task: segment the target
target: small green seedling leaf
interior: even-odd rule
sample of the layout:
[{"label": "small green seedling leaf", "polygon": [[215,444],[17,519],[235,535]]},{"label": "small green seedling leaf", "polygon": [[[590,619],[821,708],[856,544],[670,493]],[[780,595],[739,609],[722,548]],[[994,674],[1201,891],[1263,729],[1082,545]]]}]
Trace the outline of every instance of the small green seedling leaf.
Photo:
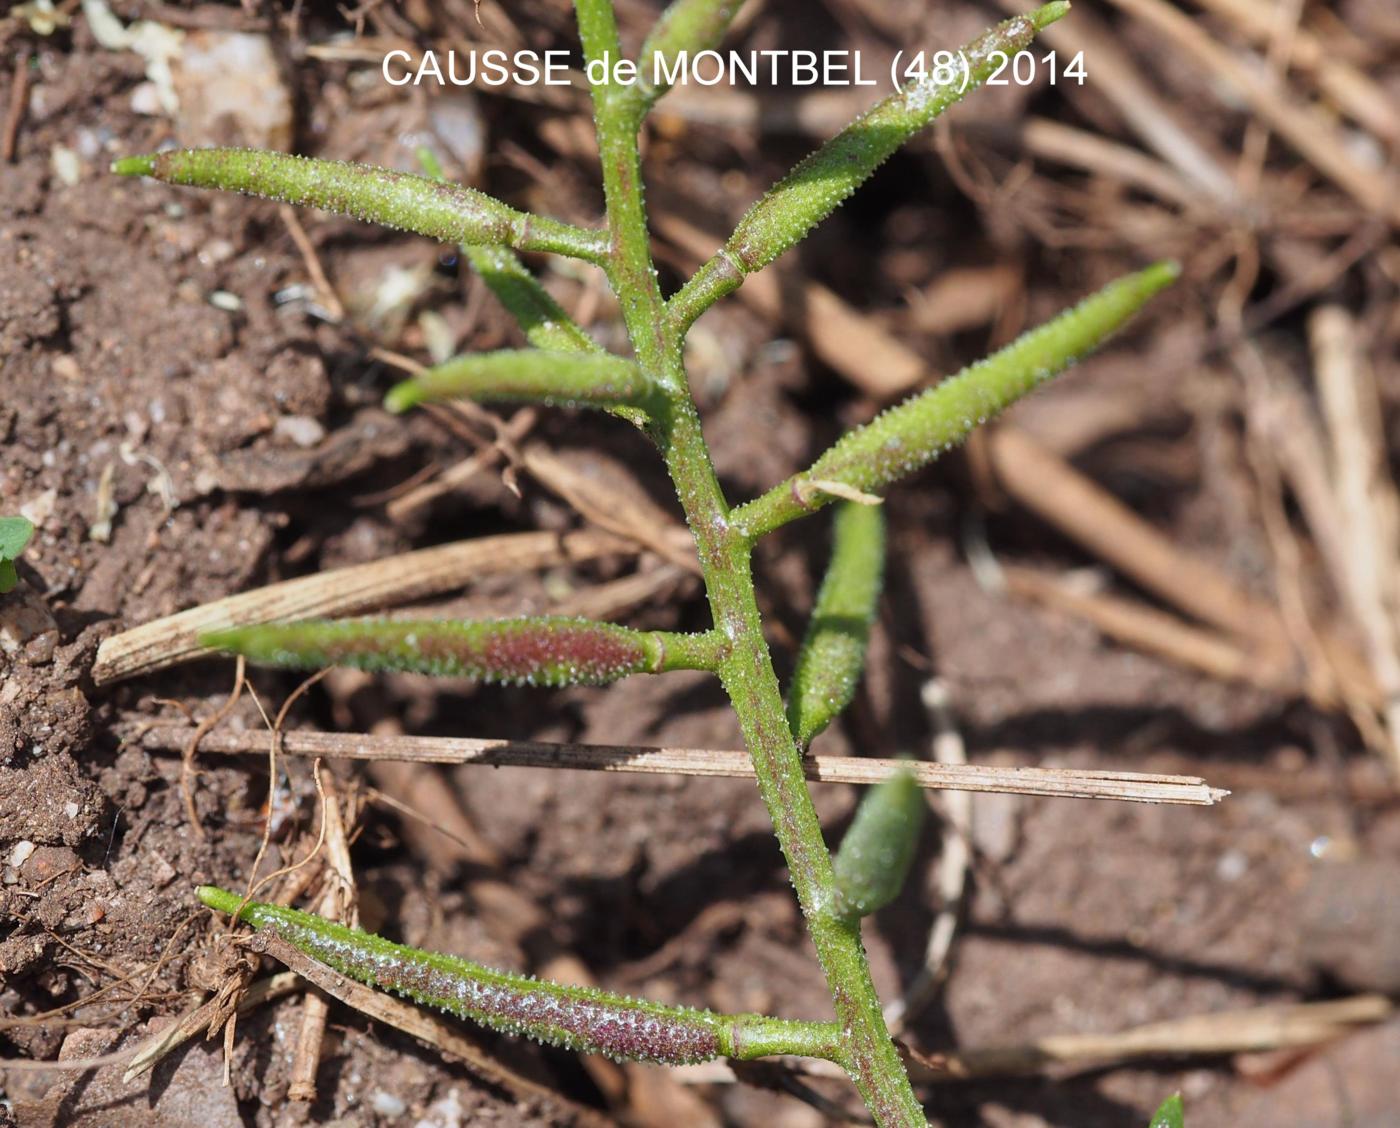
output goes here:
[{"label": "small green seedling leaf", "polygon": [[373,620],[314,621],[229,628],[200,635],[201,646],[238,653],[256,663],[299,668],[351,666],[370,671],[410,672],[470,678],[483,681],[548,686],[607,683],[631,674],[713,667],[711,636],[639,631],[581,619],[542,617],[478,622]]},{"label": "small green seedling leaf", "polygon": [[842,842],[834,860],[836,879],[838,915],[852,923],[877,911],[895,899],[903,885],[914,854],[927,809],[921,790],[910,771],[894,776],[870,789],[861,800],[854,819]]},{"label": "small green seedling leaf", "polygon": [[550,405],[609,408],[641,405],[650,394],[650,385],[635,362],[605,353],[581,353],[577,351],[549,351],[537,349],[507,350],[459,357],[424,371],[411,380],[401,383],[390,390],[384,405],[392,412],[401,412],[423,402],[462,397],[482,400],[543,402]]},{"label": "small green seedling leaf", "polygon": [[30,521],[23,516],[0,518],[0,595],[9,592],[17,585],[18,577],[14,563],[33,535],[34,527]]},{"label": "small green seedling leaf", "polygon": [[810,468],[736,511],[736,522],[750,536],[758,536],[831,502],[832,493],[819,487],[823,481],[864,493],[878,491],[924,466],[967,437],[971,431],[1099,346],[1156,294],[1179,277],[1177,264],[1162,262],[1118,280],[984,360],[892,408],[839,439]]},{"label": "small green seedling leaf", "polygon": [[261,928],[270,927],[300,951],[359,982],[393,992],[508,1034],[527,1037],[571,1050],[603,1054],[617,1060],[685,1064],[725,1057],[747,1060],[788,1050],[795,1043],[808,1052],[829,1052],[836,1033],[835,1024],[786,1021],[748,1014],[732,1015],[650,1002],[586,987],[570,986],[494,969],[453,956],[411,948],[286,907],[246,901],[238,894],[212,886],[199,886],[196,893],[205,905]]},{"label": "small green seedling leaf", "polygon": [[311,206],[388,227],[412,231],[447,242],[497,245],[558,254],[600,263],[607,253],[607,240],[600,232],[588,231],[551,219],[521,212],[481,192],[442,181],[373,166],[244,149],[213,148],[169,151],[120,159],[111,166],[115,173],[130,176],[144,175],[173,184],[233,191],[303,206]]},{"label": "small green seedling leaf", "polygon": [[799,748],[804,749],[849,705],[863,671],[870,630],[882,588],[885,553],[884,517],[880,507],[845,501],[838,507],[834,523],[832,554],[796,664],[787,709],[790,728]]},{"label": "small green seedling leaf", "polygon": [[1156,1111],[1150,1123],[1149,1128],[1184,1128],[1184,1107],[1180,1094],[1174,1094],[1165,1101]]}]

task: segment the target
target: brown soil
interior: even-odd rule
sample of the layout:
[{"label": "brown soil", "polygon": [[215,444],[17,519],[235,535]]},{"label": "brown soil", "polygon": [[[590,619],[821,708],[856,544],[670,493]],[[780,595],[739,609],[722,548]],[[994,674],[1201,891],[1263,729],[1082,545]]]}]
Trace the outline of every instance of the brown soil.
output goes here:
[{"label": "brown soil", "polygon": [[[442,248],[320,215],[301,218],[351,317],[323,319],[307,267],[275,205],[107,176],[113,155],[151,150],[175,136],[169,118],[132,112],[142,60],[98,46],[81,12],[48,40],[5,23],[5,54],[34,53],[14,162],[0,169],[0,514],[36,508],[41,520],[0,618],[28,624],[20,651],[0,655],[0,1041],[5,1058],[85,1057],[126,1046],[219,981],[226,928],[193,900],[197,883],[245,886],[269,815],[266,763],[207,756],[199,763],[194,834],[180,793],[181,758],[132,743],[146,724],[211,715],[232,688],[231,664],[209,661],[101,689],[88,676],[99,641],[118,631],[255,585],[461,537],[583,524],[563,501],[523,475],[516,496],[496,471],[397,523],[378,494],[474,449],[440,414],[391,419],[376,404],[395,372],[369,355],[375,345],[425,358],[421,313],[437,313],[463,350],[515,340],[505,317]],[[1197,771],[1253,766],[1259,784],[1208,810],[995,797],[979,800],[973,890],[944,990],[908,1039],[930,1053],[1097,1031],[1234,1008],[1400,988],[1393,869],[1400,856],[1400,819],[1391,801],[1358,805],[1338,781],[1375,773],[1351,724],[1271,692],[1222,684],[1104,639],[1091,626],[979,586],[965,549],[984,538],[1000,559],[1063,569],[1094,563],[1047,526],[990,495],[958,454],[891,495],[892,572],[866,689],[847,723],[821,740],[823,753],[925,751],[930,736],[917,691],[931,669],[949,686],[972,762]],[[897,158],[785,268],[822,281],[947,371],[1124,270],[1169,253],[1186,262],[1188,279],[1107,352],[1016,411],[1016,417],[1184,547],[1272,602],[1276,568],[1240,439],[1241,385],[1223,358],[1199,353],[1230,275],[1222,230],[1085,175],[1018,159],[992,128],[1034,113],[1128,138],[1092,85],[1086,94],[995,92],[960,109],[952,132],[965,164],[953,177],[927,144]],[[553,948],[575,954],[608,987],[717,1008],[820,1017],[830,1008],[763,808],[749,783],[465,769],[436,779],[502,861],[497,876],[545,912]],[[286,1097],[301,1002],[294,995],[239,1020],[225,1089],[218,1041],[176,1054],[150,1080],[0,1070],[0,1093],[25,1124],[571,1124],[571,1103],[604,1106],[596,1080],[568,1056],[492,1037],[486,1049],[565,1098],[525,1101],[354,1012],[334,1007],[311,1105]],[[1343,1043],[1335,1067],[1214,1058],[936,1087],[929,1109],[945,1125],[1140,1126],[1167,1093],[1185,1092],[1192,1128],[1266,1122],[1276,1127],[1400,1123],[1396,1095],[1363,1091],[1396,1039]],[[738,730],[713,682],[680,674],[562,693],[438,684],[411,678],[321,684],[293,709],[291,725],[616,743],[738,748]],[[726,488],[745,497],[791,472],[874,406],[809,353],[796,311],[780,325],[731,300],[697,329],[696,388]],[[451,99],[388,90],[371,65],[304,55],[348,25],[329,4],[302,11],[126,4],[117,15],[271,32],[293,81],[300,152],[402,165]],[[365,923],[409,942],[537,971],[540,947],[495,919],[460,851],[373,805],[361,817],[354,855]],[[483,185],[515,201],[591,222],[600,202],[582,114],[495,97],[470,106],[485,130]],[[671,119],[650,144],[651,204],[717,231],[811,142]],[[886,55],[922,28],[949,42],[994,17],[970,4],[836,2],[811,17],[796,3],[763,6],[748,34],[758,45],[851,45]],[[1369,327],[1393,415],[1395,320],[1384,313],[1396,260],[1373,255],[1268,327],[1270,360],[1306,373],[1305,308],[1325,298],[1345,304]],[[532,434],[595,475],[632,474],[657,502],[677,512],[652,450],[622,423],[544,411]],[[929,831],[906,894],[866,928],[878,985],[892,999],[917,968],[934,910],[938,833]],[[825,543],[815,521],[764,543],[759,571],[781,666],[788,669]],[[921,329],[910,299],[952,269],[1013,263],[1021,302],[950,330]],[[478,583],[453,608],[497,614],[540,610],[633,567],[609,562]],[[317,801],[308,765],[291,762],[271,805],[270,870],[306,853]],[[365,35],[444,42],[471,19],[471,4],[430,2],[368,10]],[[697,1090],[726,1123],[808,1125],[827,1116],[788,1096],[722,1085]],[[1263,303],[1338,239],[1280,222],[1261,237],[1270,253],[1248,299]],[[706,621],[698,588],[681,580],[672,598],[627,610],[627,622],[679,630]],[[390,270],[423,272],[409,315],[372,322],[355,310]],[[555,271],[549,285],[611,343],[620,331],[594,280]],[[535,47],[568,45],[568,5],[521,0],[509,17]],[[1192,116],[1213,151],[1237,153],[1242,119],[1199,90]],[[832,785],[816,791],[831,841],[844,829],[857,795]],[[1120,45],[1186,88],[1175,60],[1131,28]],[[297,679],[256,671],[251,681],[271,711]],[[1276,143],[1264,182],[1284,187],[1301,169]],[[617,1112],[646,1123],[678,1116],[665,1100]],[[1310,189],[1334,215],[1366,217],[1326,185]],[[109,540],[92,536],[100,492],[115,503]],[[1393,36],[1394,21],[1360,3],[1348,17]],[[256,730],[263,722],[246,696],[224,724]],[[78,154],[76,184],[55,171],[57,146]],[[639,32],[648,5],[625,4],[626,31]],[[1340,1119],[1352,1082],[1366,1117]]]}]

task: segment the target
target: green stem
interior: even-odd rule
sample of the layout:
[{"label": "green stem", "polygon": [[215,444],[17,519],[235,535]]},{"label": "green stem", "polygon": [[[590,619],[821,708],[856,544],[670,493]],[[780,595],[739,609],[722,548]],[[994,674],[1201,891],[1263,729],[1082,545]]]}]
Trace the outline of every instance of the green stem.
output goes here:
[{"label": "green stem", "polygon": [[[644,203],[637,136],[641,118],[640,107],[629,104],[628,87],[613,82],[610,65],[606,80],[590,84],[611,240],[608,264],[609,279],[621,303],[624,320],[639,360],[644,350],[655,359],[679,347],[666,334],[664,303],[650,252],[648,227]],[[616,19],[611,0],[576,0],[575,5],[585,57],[591,65],[616,64],[622,57]]]},{"label": "green stem", "polygon": [[[663,455],[696,543],[716,632],[723,641],[718,673],[738,715],[758,779],[760,792],[774,826],[830,991],[842,1038],[842,1061],[879,1125],[923,1128],[926,1120],[886,1027],[857,925],[838,917],[835,875],[789,727],[778,682],[764,636],[751,573],[752,541],[730,522],[729,508],[716,476],[682,364],[683,326],[667,316],[650,253],[642,191],[637,136],[640,118],[616,85],[599,83],[592,87],[612,249],[609,271],[641,370],[662,393],[650,430]],[[590,60],[621,57],[611,0],[575,0],[585,55]]]}]

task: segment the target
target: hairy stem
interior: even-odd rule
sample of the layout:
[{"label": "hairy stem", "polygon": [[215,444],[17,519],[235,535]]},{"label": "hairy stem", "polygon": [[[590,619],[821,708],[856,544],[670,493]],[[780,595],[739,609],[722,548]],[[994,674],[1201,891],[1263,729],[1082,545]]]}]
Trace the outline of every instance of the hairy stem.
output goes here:
[{"label": "hairy stem", "polygon": [[[839,918],[834,871],[805,779],[762,628],[751,571],[751,541],[730,523],[728,505],[717,479],[683,368],[681,345],[685,328],[667,317],[651,257],[641,183],[637,135],[641,119],[619,86],[595,83],[593,93],[612,247],[609,275],[618,296],[639,366],[661,393],[650,430],[663,455],[695,540],[716,630],[723,643],[718,672],[740,720],[759,783],[828,984],[842,1037],[842,1061],[879,1125],[922,1126],[927,1122],[885,1025],[857,925]],[[587,59],[619,58],[616,22],[610,0],[575,0]]]}]

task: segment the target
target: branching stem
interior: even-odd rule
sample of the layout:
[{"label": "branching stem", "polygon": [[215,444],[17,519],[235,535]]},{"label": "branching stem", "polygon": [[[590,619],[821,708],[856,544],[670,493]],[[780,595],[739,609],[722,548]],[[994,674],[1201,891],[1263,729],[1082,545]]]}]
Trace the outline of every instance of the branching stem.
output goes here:
[{"label": "branching stem", "polygon": [[[663,404],[654,414],[651,431],[664,457],[696,543],[716,631],[725,641],[718,672],[739,718],[758,779],[760,792],[776,831],[831,994],[843,1042],[843,1063],[880,1125],[921,1126],[927,1123],[883,1020],[858,927],[837,916],[834,871],[786,717],[781,692],[764,635],[752,578],[751,541],[731,525],[727,503],[715,473],[680,358],[685,326],[667,317],[651,256],[642,194],[637,134],[640,120],[618,88],[605,84],[594,87],[595,112],[612,244],[610,270],[641,371],[662,391]],[[586,57],[618,57],[617,29],[610,0],[575,0]]]},{"label": "branching stem", "polygon": [[[589,1051],[667,1062],[796,1052],[837,1061],[847,1070],[879,1126],[923,1128],[926,1119],[883,1019],[860,934],[860,917],[893,896],[913,847],[922,800],[907,780],[873,796],[836,872],[808,791],[801,748],[846,705],[864,663],[866,634],[878,600],[883,559],[882,519],[872,494],[928,462],[978,424],[1098,344],[1176,275],[1168,263],[1128,276],[981,363],[850,433],[803,472],[733,512],[719,484],[683,365],[683,339],[698,314],[802,239],[906,140],[992,73],[999,52],[1014,53],[1069,9],[1059,0],[1001,24],[958,51],[962,71],[938,65],[872,109],[798,165],[746,213],[730,239],[668,303],[663,297],[651,253],[639,156],[639,132],[647,110],[664,91],[653,82],[616,81],[621,52],[613,0],[574,0],[594,105],[607,211],[606,231],[591,230],[517,211],[497,199],[446,183],[428,154],[427,176],[236,149],[170,152],[118,161],[116,171],[311,205],[458,243],[519,322],[534,350],[475,355],[441,365],[394,391],[394,408],[449,394],[602,407],[646,428],[665,460],[697,549],[714,627],[700,634],[645,632],[582,620],[526,619],[471,623],[373,622],[287,624],[221,631],[204,639],[265,661],[297,665],[335,663],[553,685],[608,681],[633,674],[695,668],[717,673],[733,705],[830,993],[836,1021],[817,1023],[694,1011],[531,980],[392,944],[289,910],[240,903],[234,895],[204,888],[205,903],[287,932],[297,947],[355,976],[504,1029]],[[801,659],[789,716],[765,639],[751,571],[756,538],[837,499],[845,499],[832,564]],[[634,357],[611,357],[567,316],[513,252],[545,250],[602,266],[620,303]],[[742,0],[674,0],[643,48],[642,64],[717,45]]]}]

